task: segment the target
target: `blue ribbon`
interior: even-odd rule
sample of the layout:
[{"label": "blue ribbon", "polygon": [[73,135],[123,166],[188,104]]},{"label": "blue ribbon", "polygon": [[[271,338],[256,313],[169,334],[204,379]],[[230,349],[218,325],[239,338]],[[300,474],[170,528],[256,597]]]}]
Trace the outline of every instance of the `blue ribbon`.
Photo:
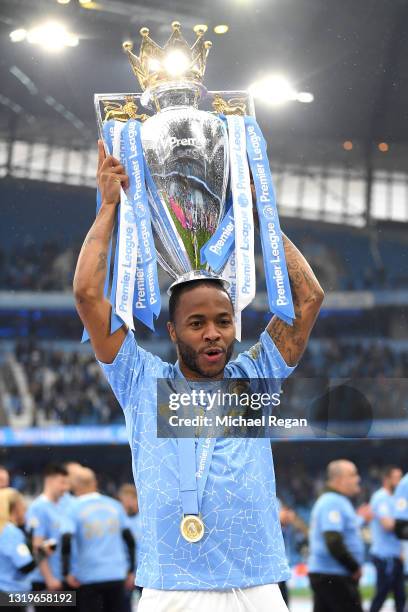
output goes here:
[{"label": "blue ribbon", "polygon": [[140,122],[133,120],[129,120],[124,127],[122,134],[126,172],[129,178],[128,199],[132,204],[137,223],[138,237],[138,262],[136,274],[133,308],[133,315],[154,331],[153,315],[157,318],[160,313],[161,303],[160,290],[158,280],[156,254],[151,224],[151,218],[145,181],[145,166],[140,131]]},{"label": "blue ribbon", "polygon": [[252,117],[246,115],[245,120],[248,159],[251,169],[256,191],[256,202],[258,213],[269,306],[271,312],[287,323],[292,325],[295,317],[282,237],[272,179],[267,153],[267,146],[256,120]]},{"label": "blue ribbon", "polygon": [[[110,155],[112,154],[113,148],[114,120],[110,120],[103,125],[103,135],[106,146]],[[104,287],[104,296],[107,297],[109,291],[110,271],[112,251],[112,237],[109,242],[107,261],[107,270]],[[115,313],[112,307],[111,316],[111,335],[124,324]],[[96,197],[96,217],[100,209],[102,203],[100,191],[98,187]],[[81,343],[83,343],[89,340],[89,334],[84,326]],[[118,210],[115,218],[118,219]],[[114,303],[111,297],[111,303],[114,304]]]},{"label": "blue ribbon", "polygon": [[202,248],[200,253],[201,259],[201,264],[207,264],[218,274],[222,271],[235,246],[235,228],[231,193],[227,205],[227,211],[216,231]]},{"label": "blue ribbon", "polygon": [[[208,478],[209,471],[216,440],[215,438],[200,438],[197,445],[197,453],[196,451],[194,438],[178,438],[177,441],[179,464],[179,484],[183,515],[192,514],[198,515],[201,510],[202,500],[206,482]],[[203,470],[197,478],[197,469],[203,465]]]}]

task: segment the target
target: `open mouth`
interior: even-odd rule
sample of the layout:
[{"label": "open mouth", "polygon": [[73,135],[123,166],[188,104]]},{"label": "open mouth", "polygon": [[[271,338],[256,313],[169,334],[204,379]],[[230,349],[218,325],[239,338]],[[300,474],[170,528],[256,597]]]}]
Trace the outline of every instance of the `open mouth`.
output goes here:
[{"label": "open mouth", "polygon": [[208,348],[203,351],[203,354],[206,360],[207,361],[211,363],[215,363],[221,360],[222,357],[224,353],[223,349],[216,347],[212,347],[214,348]]}]

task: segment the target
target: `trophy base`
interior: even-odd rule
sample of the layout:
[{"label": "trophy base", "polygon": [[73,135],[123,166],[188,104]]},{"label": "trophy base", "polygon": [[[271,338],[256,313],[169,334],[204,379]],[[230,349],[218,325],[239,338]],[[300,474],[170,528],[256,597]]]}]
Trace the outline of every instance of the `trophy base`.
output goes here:
[{"label": "trophy base", "polygon": [[203,270],[192,270],[183,274],[174,282],[170,286],[167,291],[167,293],[170,297],[175,287],[190,282],[200,280],[213,280],[220,281],[224,287],[227,292],[231,284],[220,276],[210,272]]}]

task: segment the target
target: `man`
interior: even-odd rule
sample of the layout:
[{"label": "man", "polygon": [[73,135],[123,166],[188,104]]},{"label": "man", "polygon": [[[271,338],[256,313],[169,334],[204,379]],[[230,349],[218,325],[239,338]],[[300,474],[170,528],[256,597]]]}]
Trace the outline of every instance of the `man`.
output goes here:
[{"label": "man", "polygon": [[118,497],[128,517],[128,522],[137,546],[137,542],[142,538],[142,530],[141,519],[139,511],[137,492],[135,486],[131,484],[123,484],[118,491]]},{"label": "man", "polygon": [[394,512],[394,501],[393,494],[402,476],[402,472],[398,467],[388,466],[383,470],[382,487],[374,493],[370,501],[373,518],[371,525],[372,545],[370,550],[376,570],[376,592],[370,608],[370,612],[379,612],[389,592],[393,591],[396,612],[403,612],[405,603],[404,575],[402,557],[402,546],[394,531],[395,527]]},{"label": "man", "polygon": [[[289,507],[278,500],[279,508],[279,516],[285,547],[287,559],[290,563],[290,541],[294,534],[295,530],[300,532],[304,537],[308,538],[308,528],[306,524],[296,513],[296,512]],[[279,587],[286,605],[289,607],[289,592],[287,582],[285,581],[279,583]]]},{"label": "man", "polygon": [[368,506],[362,506],[359,510],[360,517],[354,509],[349,498],[356,496],[360,491],[360,479],[355,465],[349,461],[338,460],[330,463],[327,468],[327,488],[317,501],[312,509],[310,531],[309,577],[314,597],[314,612],[362,612],[358,583],[360,579],[364,553],[364,547],[359,530],[363,519],[370,520],[370,512]]},{"label": "man", "polygon": [[[282,529],[282,533],[284,541],[287,558],[289,562],[289,559],[287,545],[287,537],[289,528],[293,523],[295,519],[295,512],[287,506],[285,505],[278,499],[279,517],[280,522]],[[289,605],[289,593],[287,584],[286,580],[279,583],[279,587],[284,601],[287,606]]]},{"label": "man", "polygon": [[80,463],[71,461],[63,464],[63,467],[66,469],[68,478],[68,491],[61,497],[59,501],[59,505],[62,510],[65,514],[69,515],[72,505],[75,500],[75,494],[74,487],[76,478],[78,474],[82,471],[83,467]]},{"label": "man", "polygon": [[[135,568],[136,566],[138,553],[137,548],[138,544],[142,537],[142,527],[138,504],[137,492],[135,486],[131,484],[123,484],[118,491],[118,497],[127,515],[129,527],[135,541]],[[132,591],[127,591],[126,596],[127,608],[127,612],[131,612],[132,608]],[[138,595],[141,595],[142,591],[141,587],[135,586]]]},{"label": "man", "polygon": [[[90,336],[95,353],[124,411],[133,457],[133,467],[143,527],[138,557],[137,584],[144,587],[138,612],[193,608],[197,612],[217,607],[265,610],[273,608],[276,612],[286,609],[277,584],[289,576],[276,503],[275,483],[270,442],[264,439],[217,439],[213,448],[199,511],[205,524],[204,537],[198,542],[188,542],[180,533],[180,522],[185,514],[186,499],[198,502],[196,465],[181,460],[185,445],[173,439],[158,439],[156,435],[157,398],[157,378],[184,380],[188,387],[202,388],[202,381],[212,381],[224,378],[287,378],[303,353],[323,299],[323,292],[307,262],[293,244],[285,236],[284,243],[296,314],[293,327],[273,316],[259,343],[230,363],[235,335],[234,314],[230,298],[221,282],[212,280],[193,282],[177,286],[170,297],[168,331],[177,348],[178,363],[172,366],[140,348],[133,335],[125,326],[110,335],[111,304],[104,297],[107,253],[121,187],[127,188],[128,179],[121,164],[112,157],[105,157],[103,146],[99,141],[98,181],[102,200],[101,208],[81,250],[74,280],[74,288],[77,310]],[[184,485],[184,471],[193,469],[192,490]]]},{"label": "man", "polygon": [[404,540],[408,540],[408,472],[400,481],[395,490],[394,496],[395,500],[394,508],[395,524],[395,532],[398,538]]},{"label": "man", "polygon": [[66,558],[64,571],[67,583],[74,588],[79,588],[78,595],[79,608],[81,612],[122,612],[124,608],[125,580],[129,589],[133,588],[134,578],[134,540],[128,526],[125,512],[119,502],[98,492],[96,478],[94,472],[86,467],[75,475],[75,490],[77,497],[71,508],[72,534],[72,573],[69,573],[71,565],[70,552],[71,546],[65,541]]},{"label": "man", "polygon": [[[63,533],[68,529],[68,520],[59,506],[58,502],[68,489],[68,477],[65,468],[59,465],[49,465],[44,472],[44,486],[42,494],[31,504],[27,514],[27,531],[32,537],[33,551],[37,552],[42,546],[44,541],[51,540],[55,541],[56,551],[52,556],[41,561],[31,577],[33,591],[48,590],[52,591],[62,589],[61,545]],[[44,607],[35,606],[37,611],[43,611]]]},{"label": "man", "polygon": [[6,488],[10,486],[10,478],[8,470],[4,467],[5,466],[0,465],[0,489]]}]

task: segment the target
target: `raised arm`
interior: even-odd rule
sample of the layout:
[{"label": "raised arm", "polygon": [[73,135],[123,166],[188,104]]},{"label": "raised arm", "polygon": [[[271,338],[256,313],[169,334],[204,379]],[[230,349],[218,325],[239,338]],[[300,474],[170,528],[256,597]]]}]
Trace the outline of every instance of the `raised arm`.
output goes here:
[{"label": "raised arm", "polygon": [[121,184],[126,188],[129,182],[123,167],[114,157],[105,155],[102,141],[98,141],[98,167],[97,178],[102,200],[99,212],[82,246],[78,260],[73,285],[76,307],[79,315],[88,332],[97,358],[106,363],[112,363],[126,335],[126,329],[124,325],[111,336],[110,332],[111,304],[104,296],[104,285],[107,268],[107,258],[109,243],[114,225],[116,207],[120,199],[120,190]]},{"label": "raised arm", "polygon": [[283,234],[284,247],[296,318],[291,326],[284,322],[275,315],[266,328],[271,337],[285,361],[290,367],[297,364],[304,351],[324,298],[324,293],[311,268],[304,257],[291,241]]}]

